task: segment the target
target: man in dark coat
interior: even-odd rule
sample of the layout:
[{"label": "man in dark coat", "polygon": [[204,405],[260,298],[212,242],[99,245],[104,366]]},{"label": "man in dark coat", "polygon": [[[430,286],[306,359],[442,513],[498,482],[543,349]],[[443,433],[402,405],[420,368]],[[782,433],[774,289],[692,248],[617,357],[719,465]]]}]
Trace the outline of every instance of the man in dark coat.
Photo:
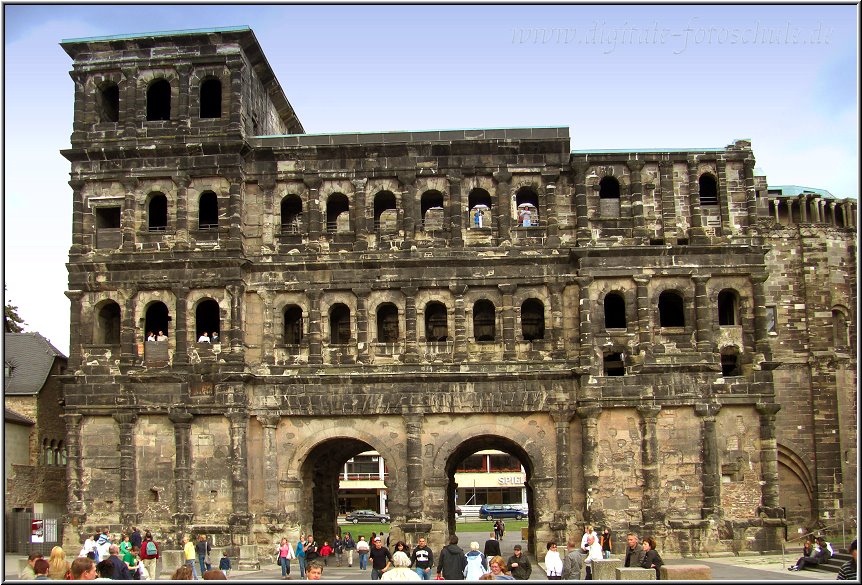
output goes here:
[{"label": "man in dark coat", "polygon": [[119,547],[116,545],[110,545],[109,550],[109,560],[114,566],[113,580],[132,580],[132,577],[126,564],[123,560],[119,558]]},{"label": "man in dark coat", "polygon": [[508,559],[507,564],[513,577],[517,580],[529,580],[532,570],[531,564],[525,555],[522,554],[522,545],[516,544],[513,549],[513,555]]},{"label": "man in dark coat", "polygon": [[443,548],[440,554],[437,570],[438,575],[442,574],[444,580],[464,580],[464,571],[467,565],[467,560],[464,551],[457,545],[458,541],[457,535],[450,536],[450,544]]},{"label": "man in dark coat", "polygon": [[485,564],[485,568],[489,570],[488,563],[493,556],[502,556],[500,546],[495,533],[490,533],[489,538],[485,543],[484,548]]}]

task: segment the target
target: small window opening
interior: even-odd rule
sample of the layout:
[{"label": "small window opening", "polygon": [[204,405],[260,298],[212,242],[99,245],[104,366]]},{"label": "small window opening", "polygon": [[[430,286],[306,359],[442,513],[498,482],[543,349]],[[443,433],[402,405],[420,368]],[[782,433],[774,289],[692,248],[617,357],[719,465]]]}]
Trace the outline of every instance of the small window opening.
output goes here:
[{"label": "small window opening", "polygon": [[444,197],[442,193],[435,190],[431,190],[422,194],[421,201],[421,214],[423,221],[422,229],[427,232],[440,231],[443,229],[444,219]]},{"label": "small window opening", "polygon": [[838,309],[833,309],[832,312],[833,336],[834,346],[838,348],[845,348],[849,346],[849,335],[847,323],[847,318],[844,312]]},{"label": "small window opening", "polygon": [[723,350],[721,354],[721,367],[723,376],[740,376],[739,361],[739,357],[736,351],[732,350]]},{"label": "small window opening", "polygon": [[96,229],[119,229],[121,226],[121,208],[117,206],[118,207],[97,207],[95,211]]},{"label": "small window opening", "polygon": [[160,496],[159,492],[160,491],[155,488],[151,488],[149,491],[149,500],[151,503],[155,503],[159,502]]},{"label": "small window opening", "polygon": [[146,311],[145,320],[145,334],[147,337],[151,333],[155,335],[157,340],[161,336],[166,336],[169,330],[169,322],[170,318],[167,306],[162,302],[158,301],[150,304]]},{"label": "small window opening", "polygon": [[516,193],[516,209],[518,225],[524,227],[531,227],[539,225],[538,208],[539,201],[538,196],[532,188],[527,187],[523,187]]},{"label": "small window opening", "polygon": [[472,189],[468,196],[468,201],[470,228],[475,229],[491,227],[491,214],[492,200],[490,195],[486,190],[479,188]]},{"label": "small window opening", "polygon": [[195,329],[196,335],[195,341],[202,335],[205,334],[212,339],[212,334],[216,333],[220,335],[220,309],[218,304],[215,300],[207,299],[198,304],[195,311],[196,319]]},{"label": "small window opening", "polygon": [[476,341],[494,341],[496,337],[495,328],[495,320],[496,312],[493,303],[488,300],[481,300],[474,303],[473,313],[474,337]]},{"label": "small window opening", "polygon": [[766,306],[766,333],[777,333],[777,308],[774,306]]},{"label": "small window opening", "polygon": [[616,218],[620,217],[620,185],[617,179],[606,175],[599,183],[599,196],[600,216],[608,218]]},{"label": "small window opening", "polygon": [[301,198],[295,195],[286,195],[281,202],[281,233],[286,234],[295,235],[301,233],[302,219],[302,203]]},{"label": "small window opening", "polygon": [[382,191],[377,193],[374,199],[374,222],[375,230],[381,233],[393,233],[398,231],[397,212],[397,207],[395,195],[389,191]]},{"label": "small window opening", "polygon": [[379,343],[393,343],[398,341],[399,335],[398,312],[397,307],[391,303],[384,303],[378,308],[377,315],[377,331]]},{"label": "small window opening", "polygon": [[335,345],[348,344],[351,335],[350,320],[350,309],[345,305],[340,303],[333,306],[330,312],[330,343]]},{"label": "small window opening", "polygon": [[327,200],[327,231],[331,233],[342,232],[346,232],[350,230],[349,213],[349,201],[346,195],[339,193],[332,193]]},{"label": "small window opening", "polygon": [[700,202],[702,206],[716,206],[719,204],[718,197],[717,183],[715,178],[711,175],[705,173],[699,177],[699,184]]},{"label": "small window opening", "polygon": [[151,83],[147,91],[147,121],[163,121],[170,120],[171,87],[168,81],[164,79],[158,79]]},{"label": "small window opening", "polygon": [[733,290],[722,290],[718,296],[718,314],[720,326],[733,326],[737,324],[737,296]]},{"label": "small window opening", "polygon": [[120,341],[121,313],[119,305],[113,301],[108,301],[99,309],[96,322],[96,327],[94,343],[98,345],[118,345]]},{"label": "small window opening", "polygon": [[287,345],[299,345],[303,337],[302,314],[302,309],[295,305],[290,305],[284,309],[284,343]]},{"label": "small window opening", "polygon": [[206,191],[201,194],[199,201],[199,230],[204,231],[216,231],[218,228],[219,219],[218,200],[216,194],[211,191]]},{"label": "small window opening", "polygon": [[167,228],[167,197],[163,194],[159,192],[151,194],[148,209],[148,230],[151,232],[164,232]]},{"label": "small window opening", "polygon": [[625,301],[622,296],[616,293],[609,293],[604,300],[604,316],[606,329],[625,329],[627,325]]},{"label": "small window opening", "polygon": [[678,293],[670,291],[664,291],[659,298],[659,315],[661,327],[685,327],[685,322],[683,300]]},{"label": "small window opening", "polygon": [[97,106],[100,123],[115,123],[119,121],[119,89],[117,84],[112,82],[105,82],[97,92]]},{"label": "small window opening", "polygon": [[544,305],[538,299],[528,299],[521,305],[521,314],[522,334],[525,341],[532,341],[544,339],[545,331],[545,324]]},{"label": "small window opening", "polygon": [[206,80],[201,84],[200,93],[200,118],[221,118],[222,89],[220,80],[211,78]]},{"label": "small window opening", "polygon": [[426,306],[425,313],[425,335],[427,341],[438,342],[448,341],[448,331],[447,312],[446,308],[442,303],[436,302],[431,302]]},{"label": "small window opening", "polygon": [[625,376],[625,367],[622,354],[619,352],[610,352],[603,355],[603,370],[605,376]]}]

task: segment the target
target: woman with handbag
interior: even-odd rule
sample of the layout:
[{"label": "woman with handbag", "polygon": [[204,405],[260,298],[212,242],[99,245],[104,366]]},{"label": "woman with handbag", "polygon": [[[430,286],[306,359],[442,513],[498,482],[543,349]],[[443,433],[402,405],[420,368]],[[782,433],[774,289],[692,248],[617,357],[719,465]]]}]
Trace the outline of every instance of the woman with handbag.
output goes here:
[{"label": "woman with handbag", "polygon": [[282,575],[282,579],[286,579],[290,574],[290,561],[296,557],[292,546],[286,537],[281,539],[280,544],[277,549],[277,561],[281,568]]}]

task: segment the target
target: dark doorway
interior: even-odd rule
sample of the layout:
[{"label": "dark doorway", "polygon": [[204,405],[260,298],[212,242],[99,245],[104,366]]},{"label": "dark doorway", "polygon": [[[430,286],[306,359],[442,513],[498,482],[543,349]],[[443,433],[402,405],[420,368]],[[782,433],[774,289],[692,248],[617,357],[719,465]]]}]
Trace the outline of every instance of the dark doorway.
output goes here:
[{"label": "dark doorway", "polygon": [[170,120],[171,96],[171,88],[169,82],[164,79],[159,79],[152,82],[147,90],[147,121],[163,121]]},{"label": "dark doorway", "polygon": [[196,315],[195,342],[201,334],[206,333],[210,336],[213,332],[217,332],[221,337],[220,320],[220,310],[217,302],[211,299],[207,299],[199,303],[196,309]]},{"label": "dark doorway", "polygon": [[211,78],[206,80],[201,84],[200,95],[200,118],[221,118],[221,110],[222,95],[221,82],[217,79]]},{"label": "dark doorway", "polygon": [[162,302],[158,301],[150,304],[146,311],[145,324],[145,335],[151,333],[158,335],[160,332],[167,335],[169,330],[169,322],[170,318],[167,306]]}]

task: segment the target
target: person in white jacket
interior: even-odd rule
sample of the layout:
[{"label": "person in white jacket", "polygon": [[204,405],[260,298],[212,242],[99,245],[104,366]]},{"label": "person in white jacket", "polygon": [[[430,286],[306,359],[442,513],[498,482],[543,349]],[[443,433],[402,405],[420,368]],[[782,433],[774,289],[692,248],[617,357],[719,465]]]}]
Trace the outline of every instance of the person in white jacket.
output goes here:
[{"label": "person in white jacket", "polygon": [[409,568],[410,564],[410,558],[402,551],[396,551],[393,555],[392,564],[394,566],[383,573],[381,580],[394,581],[422,580],[422,578],[414,571]]},{"label": "person in white jacket", "polygon": [[586,569],[586,579],[588,580],[592,579],[592,562],[596,560],[602,560],[603,558],[602,548],[597,539],[591,534],[587,537],[587,548],[588,552],[584,562]]},{"label": "person in white jacket", "polygon": [[547,551],[545,559],[546,575],[549,580],[562,580],[563,562],[558,551],[556,542],[552,541],[547,543]]}]

